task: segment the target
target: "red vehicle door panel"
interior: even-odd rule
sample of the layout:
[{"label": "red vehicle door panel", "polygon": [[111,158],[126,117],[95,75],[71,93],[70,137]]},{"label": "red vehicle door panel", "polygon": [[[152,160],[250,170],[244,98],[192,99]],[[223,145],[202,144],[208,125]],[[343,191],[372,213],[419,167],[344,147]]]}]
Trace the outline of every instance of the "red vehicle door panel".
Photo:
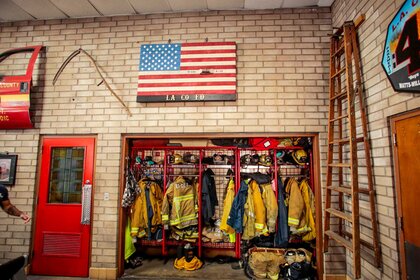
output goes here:
[{"label": "red vehicle door panel", "polygon": [[[4,68],[0,68],[0,129],[18,129],[33,128],[33,123],[31,119],[30,106],[30,92],[32,84],[32,75],[35,63],[42,46],[31,46],[29,47],[21,48],[9,50],[0,54],[0,65],[6,64]],[[28,61],[25,74],[17,75],[6,75],[5,73],[1,73],[4,69],[8,70],[7,66],[13,66],[12,69],[14,69],[13,60],[14,57],[23,53],[32,53]],[[5,63],[9,61],[9,65]],[[19,57],[14,59],[21,59]]]},{"label": "red vehicle door panel", "polygon": [[[95,138],[44,138],[43,142],[38,202],[36,212],[34,248],[31,269],[32,274],[84,277],[88,277],[89,269],[91,238],[91,224],[81,224],[82,208],[82,189],[85,184],[91,185],[93,177]],[[92,209],[88,212],[91,216]]]}]

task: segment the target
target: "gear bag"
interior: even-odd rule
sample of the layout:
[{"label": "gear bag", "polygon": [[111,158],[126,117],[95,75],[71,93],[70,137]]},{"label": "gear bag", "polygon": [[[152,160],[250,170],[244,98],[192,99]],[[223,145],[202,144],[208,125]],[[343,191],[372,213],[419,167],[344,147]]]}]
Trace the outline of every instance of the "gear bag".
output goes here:
[{"label": "gear bag", "polygon": [[314,280],[315,278],[315,273],[310,262],[304,261],[300,262],[295,262],[285,267],[284,279],[287,280]]},{"label": "gear bag", "polygon": [[277,139],[273,138],[263,137],[265,138],[251,138],[249,141],[250,145],[254,148],[274,148],[278,146],[279,142]]}]

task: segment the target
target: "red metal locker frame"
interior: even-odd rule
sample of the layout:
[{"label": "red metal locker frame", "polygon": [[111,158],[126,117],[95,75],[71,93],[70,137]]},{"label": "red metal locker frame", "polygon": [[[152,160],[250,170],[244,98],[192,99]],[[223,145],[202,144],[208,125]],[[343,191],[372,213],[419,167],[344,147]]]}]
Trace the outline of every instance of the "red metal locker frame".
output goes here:
[{"label": "red metal locker frame", "polygon": [[199,151],[200,156],[199,157],[199,168],[198,173],[199,171],[198,191],[198,214],[198,243],[198,255],[201,259],[202,253],[202,217],[201,213],[202,201],[202,194],[201,196],[202,191],[201,187],[202,177],[202,167],[203,151],[201,148]]},{"label": "red metal locker frame", "polygon": [[[238,192],[240,187],[240,150],[238,149],[236,150],[235,169],[236,169],[235,172],[236,179],[235,186],[235,196]],[[235,246],[235,256],[238,260],[240,257],[241,234],[240,233],[236,233]]]},{"label": "red metal locker frame", "polygon": [[[222,147],[216,146],[214,147],[200,147],[203,154],[201,157],[201,161],[204,157],[204,153],[207,151],[222,151],[226,152],[231,151],[233,155],[235,160],[235,164],[230,164],[230,168],[234,170],[235,174],[235,194],[237,193],[237,189],[238,183],[237,185],[238,180],[236,176],[239,176],[239,172],[237,168],[236,161],[238,147]],[[201,247],[217,249],[222,250],[228,250],[235,249],[235,257],[239,258],[239,254],[237,254],[236,249],[237,245],[236,238],[234,246],[225,244],[232,244],[229,242],[211,243],[211,242],[203,244],[201,237],[202,237],[202,231],[203,227],[201,221],[200,228],[200,237]],[[216,164],[210,164],[212,169],[219,168],[225,168],[226,165],[220,165],[220,167]],[[200,174],[202,174],[205,168],[209,167],[209,164],[202,164]],[[200,212],[201,214],[201,207]],[[200,186],[201,189],[201,183]]]},{"label": "red metal locker frame", "polygon": [[[238,147],[204,147],[200,146],[184,147],[175,146],[173,147],[133,147],[131,152],[132,158],[135,158],[137,151],[141,150],[143,158],[145,154],[145,150],[164,150],[163,175],[163,192],[166,193],[166,189],[168,182],[171,168],[177,167],[177,165],[169,165],[167,160],[168,156],[172,154],[170,151],[183,150],[199,151],[199,163],[194,166],[198,169],[198,174],[199,186],[198,193],[201,194],[201,188],[202,174],[204,167],[202,160],[204,156],[204,152],[210,150],[218,151],[219,150],[232,150],[235,157],[235,161],[236,163],[239,159]],[[201,195],[198,200],[198,237],[197,244],[199,257],[201,257],[203,245],[202,240],[202,227],[201,208],[202,206]],[[161,244],[163,257],[168,255],[168,246],[184,244],[184,241],[173,241],[167,240],[166,234],[166,230],[162,229],[162,240]],[[231,166],[235,171],[235,194],[237,193],[239,186],[240,174],[238,165],[236,164]],[[238,259],[240,256],[240,239],[236,238],[235,245],[235,255]],[[150,242],[142,240],[141,243],[145,246],[152,246],[156,245],[156,242]],[[220,246],[216,249],[231,249],[231,248]]]},{"label": "red metal locker frame", "polygon": [[[166,193],[166,188],[169,179],[168,176],[171,172],[167,171],[171,168],[176,167],[176,165],[168,166],[168,156],[173,153],[170,151],[181,150],[199,151],[199,164],[194,166],[198,168],[198,178],[199,182],[198,189],[198,193],[201,194],[201,185],[203,169],[205,165],[202,162],[205,151],[218,150],[232,150],[235,157],[235,164],[232,165],[235,172],[235,194],[239,191],[240,185],[240,175],[241,165],[240,163],[241,151],[273,151],[274,168],[275,192],[277,200],[278,198],[278,168],[281,167],[277,164],[276,151],[286,150],[284,151],[303,149],[303,147],[297,146],[290,146],[270,148],[252,148],[224,147],[215,146],[213,147],[192,146],[186,147],[175,146],[171,147],[166,146],[162,147],[133,147],[132,155],[135,156],[134,149],[141,150],[144,158],[145,150],[164,150],[163,175],[163,192]],[[198,201],[198,238],[197,242],[198,252],[198,256],[201,258],[203,245],[202,238],[202,224],[201,211],[202,203],[200,194]],[[166,239],[166,230],[162,229],[162,240],[161,244],[163,257],[168,255],[168,246],[179,245],[185,243],[182,241],[171,241]],[[310,186],[314,192],[313,180],[314,181],[313,159],[312,150],[308,152],[310,157],[309,164],[305,165],[305,169],[309,169],[310,182]],[[240,249],[241,241],[241,233],[236,233],[235,248],[235,257],[240,258],[241,253]],[[149,246],[154,244],[145,242],[143,246]],[[230,248],[216,247],[219,249],[232,249]]]}]

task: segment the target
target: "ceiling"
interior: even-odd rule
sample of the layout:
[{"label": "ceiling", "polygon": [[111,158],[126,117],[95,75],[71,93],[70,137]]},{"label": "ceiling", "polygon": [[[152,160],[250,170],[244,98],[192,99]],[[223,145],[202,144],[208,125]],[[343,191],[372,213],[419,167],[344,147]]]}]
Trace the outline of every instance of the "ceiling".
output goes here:
[{"label": "ceiling", "polygon": [[0,0],[0,22],[10,22],[27,20],[59,19],[127,15],[162,13],[170,13],[190,11],[234,10],[276,9],[281,8],[320,7],[329,7],[334,0]]}]

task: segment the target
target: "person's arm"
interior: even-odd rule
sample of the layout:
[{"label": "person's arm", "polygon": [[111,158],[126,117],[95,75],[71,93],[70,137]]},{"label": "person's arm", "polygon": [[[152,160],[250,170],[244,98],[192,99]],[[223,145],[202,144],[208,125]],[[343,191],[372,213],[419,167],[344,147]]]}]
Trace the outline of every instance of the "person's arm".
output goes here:
[{"label": "person's arm", "polygon": [[4,211],[10,215],[20,217],[25,223],[25,224],[29,222],[30,221],[30,217],[25,213],[21,211],[10,202],[10,200],[4,200],[1,202],[1,206]]}]

